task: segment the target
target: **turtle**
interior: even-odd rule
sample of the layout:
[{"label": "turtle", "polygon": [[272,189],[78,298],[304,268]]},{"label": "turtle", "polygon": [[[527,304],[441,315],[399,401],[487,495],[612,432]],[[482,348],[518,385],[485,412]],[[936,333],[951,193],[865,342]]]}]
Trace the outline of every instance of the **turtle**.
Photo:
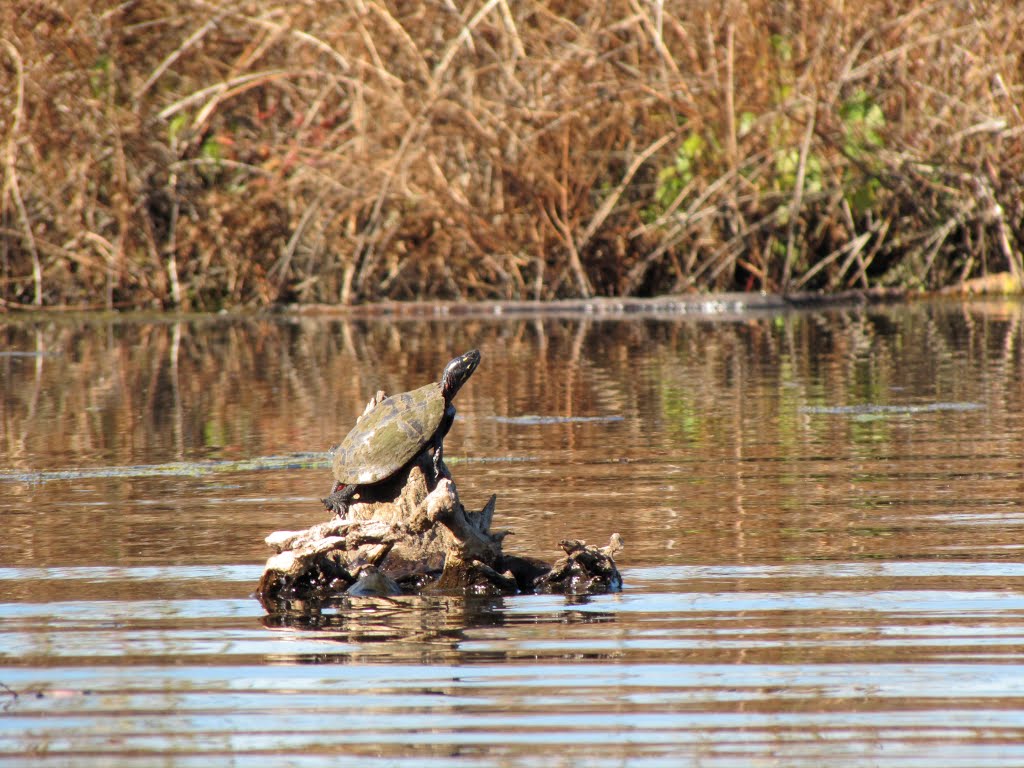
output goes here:
[{"label": "turtle", "polygon": [[476,369],[481,359],[479,350],[473,349],[453,359],[446,365],[440,380],[411,391],[387,397],[361,418],[335,450],[332,467],[335,480],[329,495],[321,500],[326,508],[344,518],[351,500],[361,487],[379,483],[389,478],[428,447],[433,447],[433,466],[436,483],[442,476],[443,439],[450,429],[457,413],[451,400]]}]

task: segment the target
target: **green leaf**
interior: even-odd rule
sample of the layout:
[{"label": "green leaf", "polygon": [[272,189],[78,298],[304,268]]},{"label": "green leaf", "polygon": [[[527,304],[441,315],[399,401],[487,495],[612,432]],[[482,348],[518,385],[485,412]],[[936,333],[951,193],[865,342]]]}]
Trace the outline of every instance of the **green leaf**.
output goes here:
[{"label": "green leaf", "polygon": [[168,125],[168,144],[174,144],[181,132],[184,128],[188,120],[187,115],[180,113],[173,118]]},{"label": "green leaf", "polygon": [[785,62],[791,61],[793,53],[792,45],[789,40],[780,34],[777,33],[770,36],[770,43],[773,50],[780,59]]},{"label": "green leaf", "polygon": [[112,61],[109,55],[104,54],[98,57],[93,64],[89,71],[89,76],[90,88],[92,95],[96,98],[106,95],[110,82],[110,74],[112,65]]},{"label": "green leaf", "polygon": [[757,116],[753,113],[749,111],[745,111],[740,114],[738,126],[738,135],[742,137],[749,133],[749,132],[757,121]]},{"label": "green leaf", "polygon": [[679,151],[679,155],[683,155],[693,160],[698,159],[703,153],[707,145],[704,139],[697,133],[691,132],[684,141]]},{"label": "green leaf", "polygon": [[864,89],[859,89],[840,106],[840,116],[844,124],[844,151],[851,157],[860,157],[869,150],[884,146],[884,139],[881,132],[886,124],[885,116],[881,108]]},{"label": "green leaf", "polygon": [[202,143],[200,150],[200,155],[205,159],[218,163],[223,158],[223,149],[221,145],[215,137],[211,136]]}]

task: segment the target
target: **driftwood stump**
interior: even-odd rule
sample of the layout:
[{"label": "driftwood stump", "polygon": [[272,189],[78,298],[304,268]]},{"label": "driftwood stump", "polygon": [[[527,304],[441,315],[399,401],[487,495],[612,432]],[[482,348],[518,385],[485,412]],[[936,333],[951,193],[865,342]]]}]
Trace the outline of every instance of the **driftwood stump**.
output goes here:
[{"label": "driftwood stump", "polygon": [[[622,548],[621,538],[614,533],[608,547],[597,548],[578,541],[562,541],[566,556],[553,566],[538,559],[503,554],[502,542],[508,531],[490,530],[497,497],[493,495],[479,512],[464,509],[450,474],[442,461],[442,476],[435,482],[431,450],[425,449],[400,471],[381,483],[360,487],[344,518],[336,518],[302,531],[276,531],[265,540],[276,553],[267,562],[256,595],[270,612],[342,595],[384,595],[406,593],[513,594],[527,592],[585,594],[620,590],[621,580],[612,556]],[[380,400],[380,392],[367,409]]]}]

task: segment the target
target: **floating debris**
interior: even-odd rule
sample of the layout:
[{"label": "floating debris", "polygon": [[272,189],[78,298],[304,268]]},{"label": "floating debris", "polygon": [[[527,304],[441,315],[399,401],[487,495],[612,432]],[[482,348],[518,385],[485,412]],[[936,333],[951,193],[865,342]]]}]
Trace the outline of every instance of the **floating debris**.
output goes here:
[{"label": "floating debris", "polygon": [[[153,477],[201,477],[218,474],[297,469],[320,469],[331,467],[334,451],[321,452],[301,452],[234,460],[214,460],[170,462],[164,464],[71,468],[52,470],[0,470],[0,482],[11,482],[35,484],[65,480]],[[445,461],[452,464],[467,463],[504,463],[537,461],[537,457],[454,457]]]},{"label": "floating debris", "polygon": [[497,416],[492,418],[499,423],[525,426],[540,425],[587,423],[607,423],[624,421],[624,417],[619,415],[597,416],[554,416],[532,415],[525,415],[513,417]]},{"label": "floating debris", "polygon": [[97,478],[121,478],[165,476],[178,477],[198,477],[215,474],[270,470],[321,468],[330,466],[330,454],[325,452],[301,452],[289,454],[234,460],[215,460],[171,462],[163,464],[73,468],[54,470],[28,471],[22,470],[0,470],[0,481],[31,483],[40,483],[58,480],[71,480]]},{"label": "floating debris", "polygon": [[969,402],[934,402],[936,403],[892,405],[874,404],[869,403],[843,406],[803,406],[798,409],[799,413],[814,414],[845,415],[864,416],[897,414],[897,415],[948,411],[963,412],[980,410],[984,409],[984,404]]},{"label": "floating debris", "polygon": [[54,357],[58,357],[63,354],[58,351],[53,351],[39,350],[35,351],[29,350],[5,350],[0,352],[0,358],[31,358]]}]

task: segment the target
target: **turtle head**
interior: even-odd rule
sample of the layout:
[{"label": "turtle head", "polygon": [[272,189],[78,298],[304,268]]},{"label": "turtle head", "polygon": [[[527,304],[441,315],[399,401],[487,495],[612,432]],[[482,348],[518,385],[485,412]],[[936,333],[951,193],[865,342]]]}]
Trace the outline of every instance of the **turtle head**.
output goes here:
[{"label": "turtle head", "polygon": [[455,358],[446,365],[440,383],[441,390],[446,400],[450,401],[477,368],[481,358],[479,350],[474,349]]}]

